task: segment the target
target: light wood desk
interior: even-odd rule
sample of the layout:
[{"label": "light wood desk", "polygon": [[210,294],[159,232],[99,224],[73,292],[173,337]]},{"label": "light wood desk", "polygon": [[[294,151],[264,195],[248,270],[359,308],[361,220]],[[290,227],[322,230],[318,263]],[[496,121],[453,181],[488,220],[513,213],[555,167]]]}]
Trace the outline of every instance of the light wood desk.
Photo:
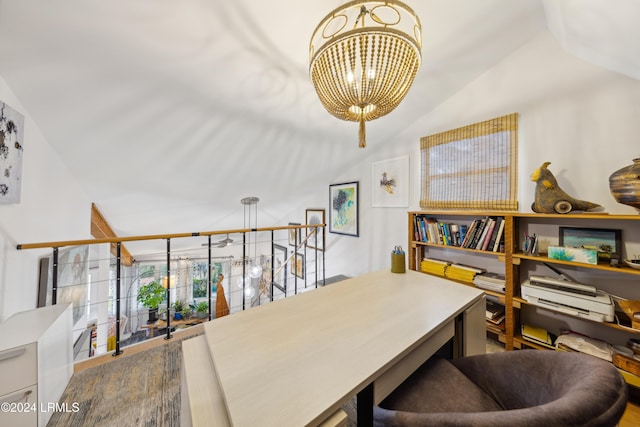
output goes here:
[{"label": "light wood desk", "polygon": [[216,406],[227,414],[216,414],[233,426],[293,426],[320,425],[335,414],[354,396],[358,395],[358,427],[371,423],[373,405],[379,402],[445,343],[453,338],[458,355],[485,353],[484,294],[479,290],[443,279],[411,271],[401,275],[382,271],[360,276],[206,323],[200,347],[207,348],[211,362],[199,371],[197,366],[186,366],[186,375],[197,375],[202,382],[202,371],[209,371],[218,390],[213,392],[215,404],[191,404],[190,411],[195,426],[197,419],[208,419],[195,412],[211,410]]}]

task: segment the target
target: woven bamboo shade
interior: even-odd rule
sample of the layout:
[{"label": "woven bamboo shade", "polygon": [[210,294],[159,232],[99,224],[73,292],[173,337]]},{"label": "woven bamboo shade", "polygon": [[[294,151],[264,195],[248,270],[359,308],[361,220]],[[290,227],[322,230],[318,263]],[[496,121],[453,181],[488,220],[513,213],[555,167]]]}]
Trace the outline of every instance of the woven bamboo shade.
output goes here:
[{"label": "woven bamboo shade", "polygon": [[517,143],[518,113],[508,115],[421,138],[421,160],[422,182],[420,206],[424,209],[473,209],[511,211],[518,211],[517,192]]}]

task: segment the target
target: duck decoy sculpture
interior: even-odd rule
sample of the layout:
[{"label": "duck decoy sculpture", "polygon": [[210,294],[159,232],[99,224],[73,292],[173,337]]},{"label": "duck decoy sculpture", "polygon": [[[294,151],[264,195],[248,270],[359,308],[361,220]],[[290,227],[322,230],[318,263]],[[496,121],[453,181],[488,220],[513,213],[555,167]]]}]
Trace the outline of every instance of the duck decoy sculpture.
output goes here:
[{"label": "duck decoy sculpture", "polygon": [[531,180],[536,182],[536,189],[535,200],[531,207],[534,212],[541,213],[552,213],[565,214],[574,211],[587,211],[601,206],[591,202],[576,199],[570,196],[559,187],[557,181],[551,171],[547,169],[550,162],[545,162],[531,174]]}]

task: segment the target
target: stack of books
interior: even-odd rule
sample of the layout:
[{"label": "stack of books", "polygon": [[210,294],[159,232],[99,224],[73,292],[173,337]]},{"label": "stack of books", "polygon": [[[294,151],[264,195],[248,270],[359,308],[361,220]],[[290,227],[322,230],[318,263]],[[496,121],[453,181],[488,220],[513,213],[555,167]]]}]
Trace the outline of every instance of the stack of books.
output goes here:
[{"label": "stack of books", "polygon": [[486,320],[490,323],[499,327],[502,325],[502,328],[504,328],[505,313],[505,306],[501,304],[495,299],[487,298],[486,303]]},{"label": "stack of books", "polygon": [[546,329],[528,324],[525,323],[521,323],[521,332],[522,336],[525,340],[530,341],[548,348],[555,349],[554,342],[557,337],[546,330]]},{"label": "stack of books", "polygon": [[450,279],[472,284],[475,276],[478,274],[486,272],[484,271],[486,270],[478,268],[464,265],[460,264],[452,264],[446,268],[445,273],[445,277]]},{"label": "stack of books", "polygon": [[421,270],[424,272],[440,276],[445,276],[445,272],[450,263],[446,261],[430,258],[425,258],[421,263]]},{"label": "stack of books", "polygon": [[486,273],[479,274],[474,277],[473,282],[474,285],[479,288],[505,294],[505,276],[501,274],[489,272],[484,272]]}]

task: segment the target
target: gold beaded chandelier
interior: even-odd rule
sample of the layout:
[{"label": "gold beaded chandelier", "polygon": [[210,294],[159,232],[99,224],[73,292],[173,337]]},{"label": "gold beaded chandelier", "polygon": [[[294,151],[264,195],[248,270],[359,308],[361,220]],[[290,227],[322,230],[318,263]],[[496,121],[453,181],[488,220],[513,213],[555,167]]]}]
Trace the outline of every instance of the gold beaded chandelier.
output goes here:
[{"label": "gold beaded chandelier", "polygon": [[310,76],[322,104],[329,113],[342,120],[360,122],[359,147],[366,147],[365,122],[386,115],[398,106],[408,91],[420,66],[422,41],[420,21],[411,8],[397,0],[357,0],[348,3],[334,10],[322,20],[313,33],[310,45]]}]

